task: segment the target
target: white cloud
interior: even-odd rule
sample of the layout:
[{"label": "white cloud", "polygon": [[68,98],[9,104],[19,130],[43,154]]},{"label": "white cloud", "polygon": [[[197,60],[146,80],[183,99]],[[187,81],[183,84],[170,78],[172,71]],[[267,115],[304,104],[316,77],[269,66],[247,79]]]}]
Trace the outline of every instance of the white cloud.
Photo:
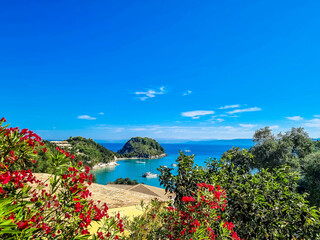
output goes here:
[{"label": "white cloud", "polygon": [[216,120],[217,122],[221,122],[225,121],[225,120],[221,118],[217,118]]},{"label": "white cloud", "polygon": [[234,108],[238,108],[241,106],[238,104],[234,104],[236,105],[228,105],[220,107],[219,109],[229,109]]},{"label": "white cloud", "polygon": [[310,127],[320,128],[320,119],[313,119],[311,120],[307,121],[303,124],[305,125],[303,126]]},{"label": "white cloud", "polygon": [[104,115],[104,112],[100,112],[99,115]]},{"label": "white cloud", "polygon": [[95,120],[97,119],[88,115],[81,115],[77,117],[78,119],[89,120]]},{"label": "white cloud", "polygon": [[246,112],[252,112],[261,111],[262,109],[258,107],[251,107],[253,108],[242,109],[238,109],[231,111],[227,112],[228,114],[232,114]]},{"label": "white cloud", "polygon": [[187,90],[184,94],[183,92],[183,96],[186,96],[191,94],[193,92],[191,90]]},{"label": "white cloud", "polygon": [[253,124],[240,124],[238,125],[244,128],[253,128],[257,125]]},{"label": "white cloud", "polygon": [[163,86],[161,87],[160,87],[159,91],[157,91],[150,89],[148,91],[144,92],[135,92],[135,94],[140,96],[141,97],[137,97],[142,101],[144,101],[150,98],[153,98],[157,96],[155,95],[161,95],[165,93],[165,90]]},{"label": "white cloud", "polygon": [[181,115],[185,117],[190,117],[194,119],[196,119],[200,118],[200,116],[210,115],[214,114],[214,111],[202,110],[198,110],[194,111],[182,112]]},{"label": "white cloud", "polygon": [[269,127],[271,130],[278,129],[280,127],[277,125],[271,125],[273,126],[269,126]]},{"label": "white cloud", "polygon": [[315,118],[320,118],[320,115],[314,115]]},{"label": "white cloud", "polygon": [[304,119],[300,116],[294,116],[292,117],[285,117],[288,119],[294,121],[300,121]]}]

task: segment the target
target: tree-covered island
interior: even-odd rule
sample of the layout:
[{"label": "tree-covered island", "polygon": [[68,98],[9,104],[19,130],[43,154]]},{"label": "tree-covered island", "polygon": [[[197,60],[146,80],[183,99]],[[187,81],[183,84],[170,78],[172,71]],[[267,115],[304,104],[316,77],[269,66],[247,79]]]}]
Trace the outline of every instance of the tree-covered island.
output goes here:
[{"label": "tree-covered island", "polygon": [[161,158],[166,156],[165,152],[162,146],[155,140],[151,138],[145,137],[134,137],[127,141],[126,144],[118,152],[121,158],[135,158],[150,159]]}]

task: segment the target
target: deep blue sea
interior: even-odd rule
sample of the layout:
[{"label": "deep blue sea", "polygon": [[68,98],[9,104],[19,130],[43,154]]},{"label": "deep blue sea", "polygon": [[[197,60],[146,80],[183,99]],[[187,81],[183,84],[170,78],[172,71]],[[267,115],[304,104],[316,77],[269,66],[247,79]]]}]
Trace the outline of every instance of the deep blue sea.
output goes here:
[{"label": "deep blue sea", "polygon": [[[118,166],[94,170],[92,171],[97,177],[97,182],[104,185],[115,180],[120,177],[124,178],[128,177],[132,180],[136,179],[139,183],[143,183],[161,188],[158,178],[145,178],[141,176],[146,172],[159,173],[157,170],[160,166],[166,166],[171,167],[171,164],[175,163],[175,161],[179,155],[179,151],[184,151],[187,155],[195,154],[195,163],[201,166],[205,165],[204,160],[211,158],[220,158],[221,154],[225,151],[229,150],[233,146],[244,148],[250,148],[252,145],[227,145],[213,144],[209,145],[191,144],[161,144],[165,150],[165,151],[168,156],[164,158],[158,159],[130,160],[124,160],[118,161]],[[116,143],[100,143],[108,149],[113,151],[117,151],[122,148],[124,144]],[[138,163],[139,161],[144,163]]]}]

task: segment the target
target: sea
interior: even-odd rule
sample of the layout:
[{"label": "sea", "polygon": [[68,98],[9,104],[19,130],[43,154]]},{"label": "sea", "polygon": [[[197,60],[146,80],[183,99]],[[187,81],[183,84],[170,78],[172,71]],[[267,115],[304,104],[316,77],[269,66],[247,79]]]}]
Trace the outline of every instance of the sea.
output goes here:
[{"label": "sea", "polygon": [[[128,177],[132,180],[136,180],[140,183],[163,188],[160,183],[158,178],[146,178],[141,176],[145,173],[148,172],[159,174],[158,167],[163,166],[172,167],[175,174],[176,170],[172,165],[175,164],[181,150],[188,155],[195,155],[194,162],[200,166],[205,166],[205,160],[211,158],[215,158],[219,159],[224,152],[232,148],[233,146],[243,148],[249,148],[253,146],[248,142],[239,142],[245,145],[236,145],[233,143],[217,142],[213,144],[190,144],[186,143],[176,144],[171,143],[169,144],[161,144],[168,156],[157,159],[131,159],[118,161],[119,166],[109,167],[93,170],[91,171],[97,176],[97,183],[105,185],[106,184],[114,181],[118,178],[124,178]],[[123,147],[124,143],[99,143],[108,149],[114,151],[118,151]]]}]

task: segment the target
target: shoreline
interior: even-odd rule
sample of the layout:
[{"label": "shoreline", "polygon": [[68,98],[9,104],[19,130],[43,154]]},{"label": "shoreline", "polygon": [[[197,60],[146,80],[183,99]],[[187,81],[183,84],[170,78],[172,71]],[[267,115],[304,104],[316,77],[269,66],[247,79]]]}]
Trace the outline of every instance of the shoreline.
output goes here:
[{"label": "shoreline", "polygon": [[121,165],[117,163],[117,161],[128,160],[139,160],[154,159],[158,159],[163,158],[169,155],[165,154],[162,154],[160,155],[152,156],[148,158],[135,157],[127,158],[117,158],[115,157],[114,161],[112,161],[108,163],[99,163],[95,165],[90,169],[92,170],[96,170],[105,168],[110,167],[114,167],[119,165]]},{"label": "shoreline", "polygon": [[147,158],[141,157],[133,157],[119,158],[115,158],[116,161],[127,160],[139,160],[154,159],[158,159],[163,158],[167,156],[168,156],[168,155],[164,153],[164,154],[152,156]]}]

